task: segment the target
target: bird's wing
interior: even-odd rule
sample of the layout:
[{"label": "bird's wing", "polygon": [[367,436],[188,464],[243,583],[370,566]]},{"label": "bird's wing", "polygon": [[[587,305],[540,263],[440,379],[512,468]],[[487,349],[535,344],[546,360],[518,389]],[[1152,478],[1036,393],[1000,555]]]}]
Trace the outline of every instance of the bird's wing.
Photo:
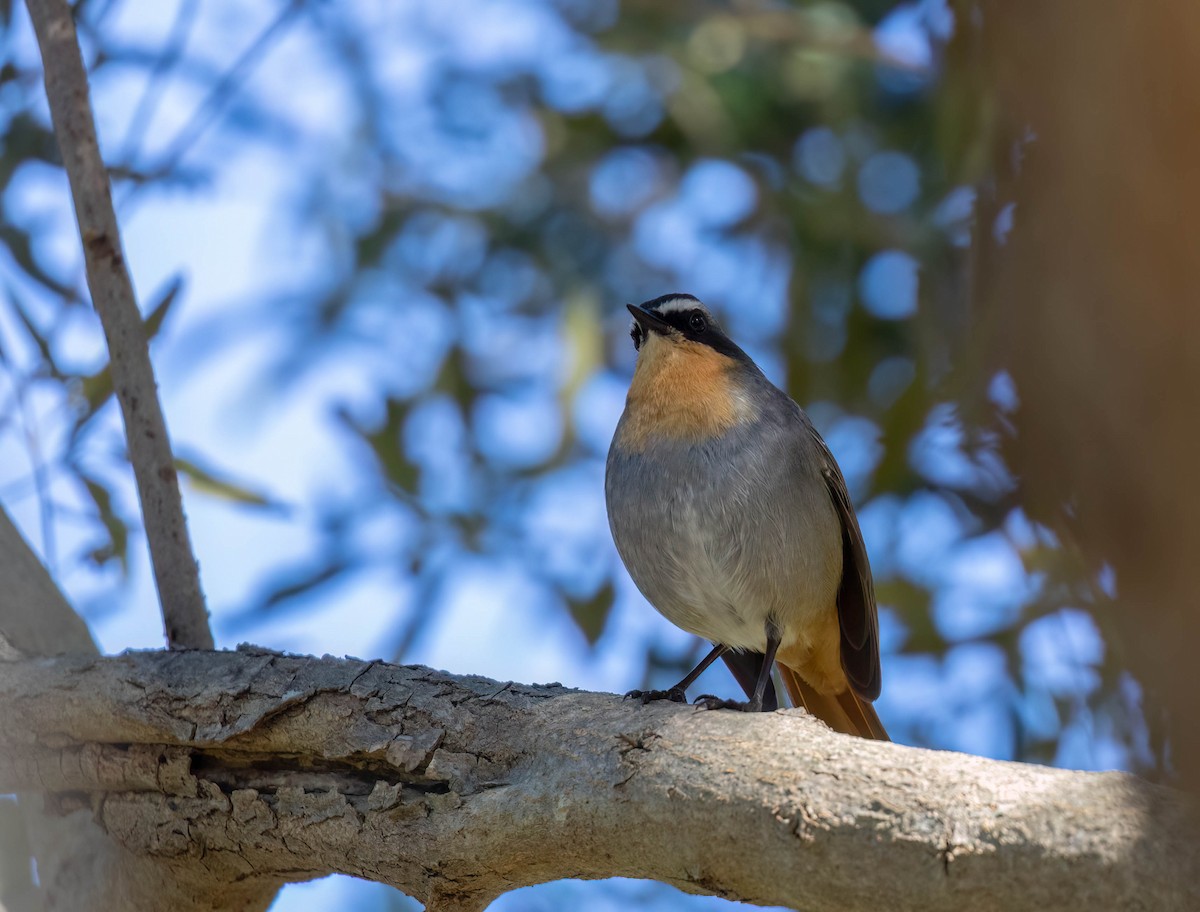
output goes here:
[{"label": "bird's wing", "polygon": [[872,701],[879,697],[881,686],[877,610],[872,577],[865,545],[844,478],[825,442],[813,431],[825,459],[822,474],[841,524],[843,544],[843,569],[837,597],[837,605],[841,638],[841,658],[842,666],[855,692],[864,699]]}]

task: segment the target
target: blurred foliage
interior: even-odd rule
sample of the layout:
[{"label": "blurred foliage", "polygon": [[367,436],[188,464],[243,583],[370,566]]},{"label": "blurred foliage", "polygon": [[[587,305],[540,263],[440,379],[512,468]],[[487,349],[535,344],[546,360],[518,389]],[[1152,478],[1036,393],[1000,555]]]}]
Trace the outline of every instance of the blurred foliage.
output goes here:
[{"label": "blurred foliage", "polygon": [[[1090,764],[1149,764],[1136,687],[1107,652],[1089,612],[1107,597],[1021,509],[1019,487],[996,455],[1018,397],[1005,378],[981,364],[981,326],[967,299],[972,256],[992,241],[1003,202],[985,194],[997,147],[969,39],[943,4],[694,2],[556,0],[432,4],[419,8],[290,1],[263,19],[230,11],[222,26],[240,51],[224,66],[187,38],[199,12],[184,0],[162,45],[142,46],[114,25],[121,1],[77,3],[96,82],[110,72],[148,76],[113,168],[118,200],[127,208],[151,192],[202,192],[234,149],[272,148],[294,172],[278,242],[296,262],[294,281],[226,333],[282,334],[270,388],[286,392],[334,362],[355,364],[370,392],[335,404],[342,445],[370,456],[354,485],[316,505],[320,556],[265,571],[262,587],[239,613],[217,618],[234,630],[303,607],[313,592],[387,563],[412,583],[397,598],[392,657],[403,658],[437,613],[447,582],[470,555],[518,566],[551,610],[568,613],[590,645],[602,640],[623,578],[598,506],[607,436],[633,359],[622,303],[685,290],[709,303],[733,335],[810,411],[843,464],[866,527],[884,617],[885,719],[897,740],[1082,764],[1079,740],[1108,745]],[[89,421],[109,404],[105,369],[63,364],[55,328],[82,300],[78,274],[38,254],[38,224],[11,206],[0,231],[10,308],[32,356],[5,360],[11,382],[0,405],[3,432],[19,433],[21,391],[44,384],[68,389],[76,417],[44,461],[85,489],[99,542],[90,559],[125,563],[132,519],[110,492],[120,455],[87,449]],[[5,124],[0,193],[25,169],[57,162],[35,71],[9,60],[0,67],[0,108]],[[164,141],[149,142],[144,132],[168,77],[188,87],[195,113]],[[179,467],[222,496],[271,507],[259,483],[200,468],[199,457]],[[656,642],[645,644],[647,679],[665,683],[694,658]],[[293,37],[283,65],[296,92],[273,95],[254,75]],[[157,326],[182,289],[178,281],[152,299],[148,323]],[[384,516],[404,533],[360,550]],[[18,478],[0,496],[32,496],[34,486]]]}]

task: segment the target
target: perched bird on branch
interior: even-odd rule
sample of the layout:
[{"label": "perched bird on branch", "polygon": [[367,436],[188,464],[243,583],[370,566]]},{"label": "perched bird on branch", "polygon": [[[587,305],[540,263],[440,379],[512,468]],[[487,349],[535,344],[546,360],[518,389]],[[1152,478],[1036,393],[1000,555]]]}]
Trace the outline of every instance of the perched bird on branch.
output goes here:
[{"label": "perched bird on branch", "polygon": [[632,578],[649,602],[672,623],[715,644],[708,656],[676,686],[664,691],[630,692],[639,698],[684,701],[686,688],[717,658],[723,658],[746,692],[745,703],[704,695],[696,701],[708,707],[757,711],[777,708],[771,670],[777,662],[790,699],[841,732],[887,741],[887,735],[872,705],[881,688],[876,602],[867,553],[843,475],[828,448],[803,410],[775,385],[722,330],[709,311],[690,294],[670,294],[634,307],[631,334],[638,357],[625,408],[609,451],[605,485],[609,521],[617,548]]}]

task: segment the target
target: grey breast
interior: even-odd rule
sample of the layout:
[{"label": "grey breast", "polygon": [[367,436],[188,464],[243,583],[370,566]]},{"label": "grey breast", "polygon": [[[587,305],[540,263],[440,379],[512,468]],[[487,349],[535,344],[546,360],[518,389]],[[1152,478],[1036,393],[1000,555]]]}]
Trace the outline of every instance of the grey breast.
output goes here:
[{"label": "grey breast", "polygon": [[805,415],[790,399],[774,388],[758,417],[719,438],[699,443],[663,441],[637,454],[610,449],[606,475],[606,496],[610,525],[619,552],[634,581],[650,603],[676,625],[712,641],[740,648],[763,650],[768,619],[785,629],[812,612],[833,610],[841,567],[841,528],[821,474],[825,458]]}]

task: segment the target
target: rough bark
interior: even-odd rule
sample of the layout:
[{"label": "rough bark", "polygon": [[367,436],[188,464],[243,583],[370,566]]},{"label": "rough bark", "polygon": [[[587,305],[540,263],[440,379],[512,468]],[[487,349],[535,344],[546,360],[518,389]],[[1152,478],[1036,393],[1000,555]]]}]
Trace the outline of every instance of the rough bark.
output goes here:
[{"label": "rough bark", "polygon": [[65,807],[90,806],[100,826],[129,851],[177,874],[176,888],[210,881],[261,889],[338,872],[392,884],[437,908],[478,909],[507,889],[555,879],[624,876],[655,879],[695,892],[805,909],[892,910],[1200,909],[1200,839],[1183,797],[1125,774],[1079,773],[866,741],[835,734],[799,710],[752,716],[663,703],[645,707],[607,695],[504,683],[376,662],[303,658],[244,649],[235,653],[180,652],[0,663],[0,789],[41,789]]},{"label": "rough bark", "polygon": [[[40,786],[28,789],[16,785],[27,847],[37,861],[38,883],[21,896],[22,908],[67,912],[156,912],[167,907],[176,912],[204,912],[215,909],[266,909],[276,892],[265,885],[226,884],[205,876],[202,869],[176,872],[152,857],[139,857],[120,846],[105,833],[89,809],[73,809],[61,805]],[[73,611],[41,563],[4,512],[0,513],[0,660],[23,656],[42,656],[69,653],[95,656],[98,651],[83,621]],[[0,765],[16,755],[0,745]]]},{"label": "rough bark", "polygon": [[167,644],[176,647],[212,648],[213,642],[196,562],[184,516],[176,470],[149,354],[147,337],[124,256],[107,173],[98,146],[87,81],[70,8],[64,0],[29,0],[28,6],[42,55],[47,96],[56,137],[70,183],[85,261],[88,286],[108,344],[114,388],[121,410],[163,616]]},{"label": "rough bark", "polygon": [[[5,512],[0,508],[0,628],[5,656],[43,656],[71,653],[98,654],[97,649],[85,624],[73,610]],[[76,895],[82,889],[95,896],[107,895],[101,870],[112,858],[117,848],[84,811],[66,815],[43,812],[44,796],[35,792],[18,796],[27,851],[37,858],[40,887],[22,884],[23,900],[30,908],[69,908],[71,903],[57,903],[55,899]],[[90,885],[79,878],[95,881]]]}]

